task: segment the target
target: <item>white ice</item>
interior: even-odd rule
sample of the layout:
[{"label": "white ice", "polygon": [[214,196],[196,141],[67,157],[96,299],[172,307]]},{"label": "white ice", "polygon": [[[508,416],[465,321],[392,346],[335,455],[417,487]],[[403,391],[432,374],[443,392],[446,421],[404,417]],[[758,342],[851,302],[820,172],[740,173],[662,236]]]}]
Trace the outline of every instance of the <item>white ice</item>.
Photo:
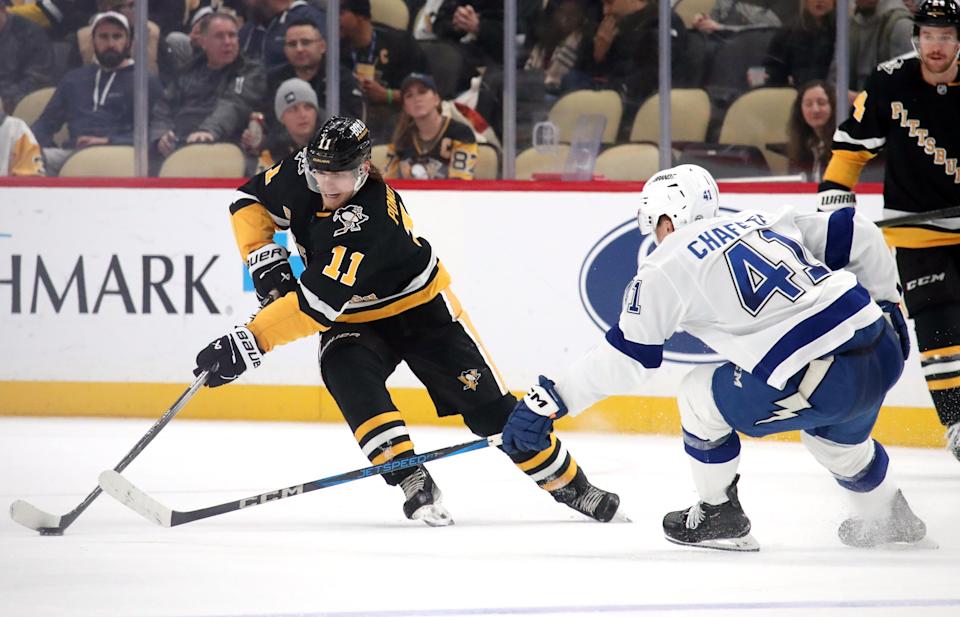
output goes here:
[{"label": "white ice", "polygon": [[[400,491],[373,477],[167,530],[150,523],[103,494],[63,537],[42,537],[3,516],[0,522],[0,615],[7,617],[160,616],[164,617],[364,615],[402,617],[621,615],[717,616],[885,615],[960,615],[960,465],[945,450],[889,448],[892,474],[940,547],[935,550],[902,549],[856,550],[841,546],[835,532],[847,509],[840,489],[798,444],[744,441],[739,494],[762,548],[756,555],[677,547],[663,540],[660,522],[665,511],[688,507],[696,500],[682,448],[677,437],[569,433],[564,439],[595,485],[618,492],[632,523],[602,524],[588,521],[541,492],[499,452],[490,448],[430,464],[456,525],[431,529],[402,517]],[[367,465],[346,425],[199,422],[177,419],[130,465],[125,476],[175,509],[195,509],[323,477]],[[66,513],[94,488],[99,471],[114,466],[150,426],[150,420],[34,419],[0,418],[0,499],[5,505],[20,497],[49,512]],[[411,428],[420,451],[474,439],[465,429]]]}]

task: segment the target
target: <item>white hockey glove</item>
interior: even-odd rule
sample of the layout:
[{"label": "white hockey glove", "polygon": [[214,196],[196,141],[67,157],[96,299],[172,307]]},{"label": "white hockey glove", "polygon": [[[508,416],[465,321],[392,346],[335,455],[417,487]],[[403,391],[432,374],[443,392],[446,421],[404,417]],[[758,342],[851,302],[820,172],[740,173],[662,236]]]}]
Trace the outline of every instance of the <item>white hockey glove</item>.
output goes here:
[{"label": "white hockey glove", "polygon": [[289,260],[289,253],[285,248],[275,243],[270,243],[251,252],[248,256],[248,265],[258,299],[262,303],[266,297],[270,296],[276,299],[296,290],[297,282],[292,272]]},{"label": "white hockey glove", "polygon": [[823,212],[838,210],[845,207],[856,207],[856,195],[852,191],[833,188],[819,191],[817,195],[818,203],[818,211]]},{"label": "white hockey glove", "polygon": [[509,417],[502,433],[503,449],[510,454],[525,451],[541,451],[550,446],[549,436],[552,431],[554,420],[565,416],[568,410],[556,389],[553,381],[541,375],[538,385],[533,386],[517,404]]},{"label": "white hockey glove", "polygon": [[237,326],[230,332],[213,341],[198,353],[196,360],[197,367],[193,370],[195,376],[206,369],[210,373],[205,385],[209,387],[217,387],[233,381],[249,368],[256,368],[262,363],[262,353],[252,332],[246,326]]}]

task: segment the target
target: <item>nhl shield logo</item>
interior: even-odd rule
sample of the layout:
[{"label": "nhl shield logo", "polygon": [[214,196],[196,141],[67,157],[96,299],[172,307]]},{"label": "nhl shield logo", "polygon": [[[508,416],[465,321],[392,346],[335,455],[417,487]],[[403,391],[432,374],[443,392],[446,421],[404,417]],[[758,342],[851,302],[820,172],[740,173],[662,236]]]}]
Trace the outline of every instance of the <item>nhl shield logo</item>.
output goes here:
[{"label": "nhl shield logo", "polygon": [[370,219],[367,215],[363,214],[363,210],[362,206],[351,204],[338,209],[334,214],[333,221],[343,226],[335,231],[332,236],[336,237],[347,233],[361,230],[361,225]]},{"label": "nhl shield logo", "polygon": [[476,391],[481,374],[478,369],[470,369],[462,372],[458,378],[458,379],[463,385],[463,391],[467,390]]}]

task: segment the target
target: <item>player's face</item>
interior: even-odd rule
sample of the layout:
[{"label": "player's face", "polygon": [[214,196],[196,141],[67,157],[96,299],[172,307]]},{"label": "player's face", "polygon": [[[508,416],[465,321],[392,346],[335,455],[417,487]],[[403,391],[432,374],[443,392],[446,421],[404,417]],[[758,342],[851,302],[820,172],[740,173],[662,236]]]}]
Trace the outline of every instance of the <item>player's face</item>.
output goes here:
[{"label": "player's face", "polygon": [[662,243],[667,236],[675,231],[675,228],[672,219],[666,215],[662,215],[659,220],[655,229],[655,233],[658,245]]},{"label": "player's face", "polygon": [[943,73],[949,70],[956,61],[958,51],[960,51],[960,42],[958,42],[957,32],[954,27],[944,27],[922,26],[919,32],[917,45],[920,57],[926,69],[933,73]]},{"label": "player's face", "polygon": [[423,118],[437,112],[440,101],[438,94],[423,84],[419,83],[414,83],[407,88],[403,93],[403,104],[405,112],[415,119]]},{"label": "player's face", "polygon": [[801,105],[801,110],[805,123],[812,128],[816,130],[825,126],[829,120],[832,110],[828,96],[822,86],[817,86],[808,89],[803,93]]},{"label": "player's face", "polygon": [[334,210],[346,204],[347,200],[354,195],[357,180],[362,168],[365,173],[369,171],[370,162],[366,160],[361,168],[350,170],[324,172],[320,171],[311,171],[323,200],[324,210]]}]

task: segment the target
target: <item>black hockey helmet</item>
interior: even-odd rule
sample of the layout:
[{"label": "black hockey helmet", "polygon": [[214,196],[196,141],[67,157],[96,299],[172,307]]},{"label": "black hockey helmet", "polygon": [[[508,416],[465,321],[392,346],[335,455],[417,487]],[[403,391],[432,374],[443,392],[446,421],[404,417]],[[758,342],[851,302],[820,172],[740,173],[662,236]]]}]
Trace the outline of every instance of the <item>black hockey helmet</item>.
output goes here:
[{"label": "black hockey helmet", "polygon": [[372,144],[368,128],[361,120],[343,116],[333,116],[322,125],[306,148],[306,160],[312,171],[339,171],[355,169],[371,156]]},{"label": "black hockey helmet", "polygon": [[960,7],[956,0],[925,0],[919,7],[913,19],[914,23],[914,36],[918,36],[920,26],[955,27],[960,35]]}]

